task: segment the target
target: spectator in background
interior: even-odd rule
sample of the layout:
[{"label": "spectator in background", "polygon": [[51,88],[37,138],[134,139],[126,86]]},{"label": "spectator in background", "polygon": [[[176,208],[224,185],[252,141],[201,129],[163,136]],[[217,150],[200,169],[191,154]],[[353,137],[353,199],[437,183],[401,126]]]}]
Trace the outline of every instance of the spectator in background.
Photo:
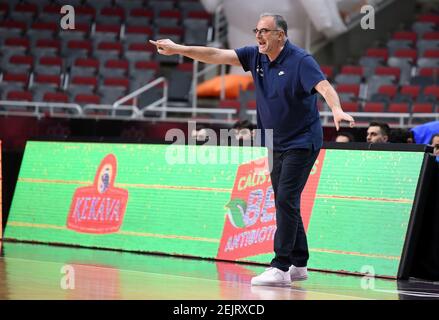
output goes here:
[{"label": "spectator in background", "polygon": [[437,133],[433,135],[430,142],[430,146],[431,144],[434,148],[433,154],[437,157],[439,157],[439,133]]},{"label": "spectator in background", "polygon": [[354,137],[351,133],[347,132],[341,132],[336,135],[335,142],[344,143],[351,142],[355,142],[355,138]]},{"label": "spectator in background", "polygon": [[427,144],[431,143],[432,137],[435,134],[439,132],[439,121],[431,121],[415,127],[411,129],[414,138],[414,142],[418,144]]},{"label": "spectator in background", "polygon": [[390,128],[388,124],[387,123],[377,122],[371,122],[367,130],[367,137],[366,139],[368,143],[385,143],[389,142]]},{"label": "spectator in background", "polygon": [[201,124],[197,124],[196,127],[196,129],[192,130],[191,135],[191,137],[197,141],[198,142],[203,142],[207,141],[209,137],[208,137],[206,129],[208,128],[205,125]]},{"label": "spectator in background", "polygon": [[414,143],[414,141],[413,132],[409,129],[392,129],[390,135],[390,142],[395,143]]},{"label": "spectator in background", "polygon": [[254,139],[256,126],[254,124],[247,120],[242,120],[244,121],[238,121],[234,124],[233,128],[236,140],[241,141],[245,141]]}]

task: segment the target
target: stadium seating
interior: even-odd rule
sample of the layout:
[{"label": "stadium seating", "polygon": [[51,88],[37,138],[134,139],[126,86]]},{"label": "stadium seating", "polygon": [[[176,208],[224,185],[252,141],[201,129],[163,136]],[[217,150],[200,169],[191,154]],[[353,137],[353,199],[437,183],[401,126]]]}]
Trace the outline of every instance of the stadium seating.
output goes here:
[{"label": "stadium seating", "polygon": [[[191,82],[192,73],[177,65],[185,62],[178,56],[169,57],[157,55],[154,46],[148,44],[147,40],[163,37],[170,38],[176,41],[193,45],[203,45],[207,43],[208,30],[212,27],[213,18],[204,8],[200,1],[194,0],[177,1],[169,0],[13,0],[0,3],[0,93],[2,98],[21,96],[10,92],[24,92],[27,100],[31,98],[35,101],[50,101],[54,100],[74,102],[112,103],[111,99],[118,99],[120,94],[125,94],[148,83],[162,74],[162,67],[172,64],[177,74],[167,76],[171,84],[170,98],[188,99],[190,86],[176,85],[177,81]],[[59,22],[62,17],[60,10],[63,5],[72,5],[75,9],[75,28],[65,30],[59,27]],[[126,78],[124,83],[120,88],[111,81],[116,78]]]},{"label": "stadium seating", "polygon": [[[100,103],[111,104],[122,96],[147,84],[159,76],[165,76],[169,84],[169,101],[189,102],[192,83],[192,64],[179,55],[165,56],[157,54],[154,46],[148,43],[149,39],[166,38],[190,45],[205,45],[213,23],[213,16],[206,11],[199,0],[15,0],[0,2],[0,95],[2,99],[17,99],[52,102]],[[362,56],[343,65],[321,65],[322,72],[335,86],[345,110],[351,112],[365,112],[426,113],[435,112],[439,96],[439,15],[435,13],[425,13],[417,16],[413,23],[401,27],[389,35],[386,41],[377,43],[364,51]],[[218,100],[219,107],[230,107],[239,110],[243,107],[251,110],[255,108],[255,90],[240,91],[238,100]],[[59,27],[60,7],[67,4],[75,7],[75,29],[65,31]],[[159,85],[137,100],[143,106],[161,97],[163,89]],[[321,110],[329,110],[319,98]]]}]

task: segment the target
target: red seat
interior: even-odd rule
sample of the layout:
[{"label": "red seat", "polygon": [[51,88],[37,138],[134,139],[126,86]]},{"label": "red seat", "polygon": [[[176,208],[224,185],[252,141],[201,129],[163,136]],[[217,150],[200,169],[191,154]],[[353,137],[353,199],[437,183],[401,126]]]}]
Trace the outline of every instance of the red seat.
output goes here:
[{"label": "red seat", "polygon": [[189,62],[185,63],[181,63],[178,65],[177,66],[177,70],[189,72],[192,72],[193,70],[193,63]]},{"label": "red seat", "polygon": [[74,103],[75,102],[79,104],[100,104],[100,96],[92,94],[77,94],[74,99]]},{"label": "red seat", "polygon": [[7,100],[20,101],[32,101],[33,99],[33,97],[32,92],[28,91],[20,91],[12,90],[14,91],[9,91],[6,98]]},{"label": "red seat", "polygon": [[336,88],[337,92],[340,93],[353,93],[357,96],[358,96],[360,88],[361,87],[357,84],[338,84]]},{"label": "red seat", "polygon": [[402,85],[400,92],[405,95],[408,95],[414,99],[416,99],[418,96],[420,92],[421,88],[420,86],[410,85],[404,85],[403,87]]},{"label": "red seat", "polygon": [[[42,12],[56,14],[60,14],[60,13],[62,6],[58,4],[52,3],[51,3],[44,6]],[[75,26],[76,28],[76,25]]]},{"label": "red seat", "polygon": [[29,78],[28,74],[24,73],[17,73],[19,74],[11,73],[4,73],[3,77],[2,82],[15,83],[19,83],[24,87],[26,86]]},{"label": "red seat", "polygon": [[32,30],[46,30],[51,31],[55,33],[58,29],[59,27],[56,23],[48,22],[36,22],[32,24],[30,28]]},{"label": "red seat", "polygon": [[212,15],[209,13],[205,11],[188,11],[186,17],[192,19],[199,19],[210,20],[212,19]]},{"label": "red seat", "polygon": [[90,86],[95,88],[97,85],[98,80],[94,77],[87,77],[79,76],[75,76],[71,78],[71,84],[78,85]]},{"label": "red seat", "polygon": [[422,37],[422,39],[427,40],[439,40],[439,32],[425,32]]},{"label": "red seat", "polygon": [[112,17],[118,16],[120,19],[124,19],[125,13],[122,7],[105,7],[100,10],[100,14],[101,16]]},{"label": "red seat", "polygon": [[55,48],[60,49],[61,45],[61,43],[59,40],[53,39],[38,39],[36,43],[37,48],[38,47],[46,48]]},{"label": "red seat", "polygon": [[122,44],[119,42],[100,42],[97,47],[97,50],[114,51],[116,51],[120,53],[122,50]]},{"label": "red seat", "polygon": [[123,87],[128,88],[129,84],[129,80],[126,78],[117,78],[113,77],[115,78],[108,78],[104,79],[103,84],[106,86]]},{"label": "red seat", "polygon": [[421,68],[419,72],[419,75],[426,77],[430,77],[437,76],[439,75],[439,68],[432,68],[424,67],[426,68]]},{"label": "red seat", "polygon": [[383,112],[385,111],[385,107],[384,103],[376,102],[369,102],[367,103],[366,103],[363,109],[364,112]]},{"label": "red seat", "polygon": [[26,50],[29,49],[30,43],[29,39],[25,38],[8,38],[4,40],[4,45],[10,47],[21,47]]},{"label": "red seat", "polygon": [[435,85],[432,85],[425,87],[424,91],[424,95],[432,95],[436,97],[437,98],[439,98],[439,86]]},{"label": "red seat", "polygon": [[153,45],[149,43],[140,43],[135,42],[137,43],[131,43],[128,48],[129,51],[143,51],[154,52],[156,51],[156,47]]},{"label": "red seat", "polygon": [[23,22],[11,20],[7,20],[5,21],[1,21],[0,24],[0,28],[6,30],[16,30],[18,29],[23,32],[27,27],[25,23]]},{"label": "red seat", "polygon": [[366,52],[366,56],[371,57],[380,57],[387,61],[389,54],[389,53],[387,48],[368,48]]},{"label": "red seat", "polygon": [[397,86],[393,85],[383,85],[379,87],[378,92],[378,93],[387,95],[388,96],[391,98],[393,98],[396,94],[398,89]]},{"label": "red seat", "polygon": [[139,8],[134,8],[130,11],[129,15],[133,17],[144,17],[150,19],[152,19],[154,16],[154,11],[150,10],[151,9]]},{"label": "red seat", "polygon": [[351,74],[363,76],[364,70],[365,69],[361,66],[357,66],[347,65],[348,66],[343,66],[341,70],[341,74]]},{"label": "red seat", "polygon": [[39,59],[39,63],[40,65],[53,66],[57,66],[62,67],[62,59],[61,57],[49,56],[44,56]]},{"label": "red seat", "polygon": [[256,110],[257,106],[256,105],[256,100],[249,100],[247,103],[247,108],[252,110]]},{"label": "red seat", "polygon": [[184,32],[184,29],[180,27],[161,27],[160,29],[159,27],[158,33],[161,35],[170,35],[183,36]]},{"label": "red seat", "polygon": [[91,58],[77,58],[74,63],[75,66],[85,67],[89,68],[93,68],[98,69],[99,67],[99,60]]},{"label": "red seat", "polygon": [[412,113],[433,113],[433,105],[429,103],[414,103],[412,107]]},{"label": "red seat", "polygon": [[66,103],[68,103],[68,101],[69,99],[67,94],[60,92],[46,92],[43,96],[43,101],[46,102]]},{"label": "red seat", "polygon": [[33,64],[33,57],[31,56],[24,56],[18,55],[14,55],[10,57],[9,62],[10,64],[14,64],[18,66],[26,66],[26,68],[30,70],[32,68]]},{"label": "red seat", "polygon": [[129,63],[127,60],[114,60],[110,59],[105,62],[105,67],[111,69],[120,69],[128,71]]},{"label": "red seat", "polygon": [[97,24],[95,28],[95,32],[98,33],[113,33],[116,38],[119,34],[121,26],[119,25],[111,25]]},{"label": "red seat", "polygon": [[324,75],[328,78],[332,78],[334,73],[334,67],[332,66],[327,65],[323,65],[322,64],[321,69]]},{"label": "red seat", "polygon": [[156,71],[157,73],[160,67],[159,63],[155,61],[137,61],[135,64],[135,68],[136,70],[141,69],[151,69]]},{"label": "red seat", "polygon": [[430,58],[439,58],[439,50],[435,49],[428,49],[424,52],[423,57]]},{"label": "red seat", "polygon": [[75,15],[82,16],[87,16],[91,19],[94,19],[96,15],[96,11],[93,7],[85,5],[81,5],[83,6],[79,6],[75,7]]},{"label": "red seat", "polygon": [[348,112],[358,112],[360,111],[359,104],[356,102],[344,102],[343,104],[342,102],[342,107],[343,111]]},{"label": "red seat", "polygon": [[130,34],[139,34],[148,35],[150,38],[153,34],[153,30],[151,27],[145,26],[127,26],[126,25],[125,34],[129,35]]},{"label": "red seat", "polygon": [[231,108],[237,110],[239,110],[241,105],[239,101],[237,100],[220,100],[219,103],[219,107],[222,108]]},{"label": "red seat", "polygon": [[92,42],[88,40],[70,40],[67,45],[68,47],[68,49],[86,49],[89,54],[92,49]]},{"label": "red seat", "polygon": [[71,29],[64,31],[70,33],[74,33],[77,35],[81,35],[84,37],[89,33],[90,29],[90,25],[89,25],[85,23],[76,23],[75,21],[75,29]]},{"label": "red seat", "polygon": [[0,13],[2,13],[4,15],[8,12],[9,8],[8,4],[4,3],[0,3]]},{"label": "red seat", "polygon": [[34,79],[35,84],[39,85],[37,84],[51,85],[55,87],[60,87],[61,80],[60,76],[55,75],[51,75],[37,74]]},{"label": "red seat", "polygon": [[167,18],[180,20],[181,18],[181,12],[178,10],[161,10],[159,13],[159,17],[162,18]]},{"label": "red seat", "polygon": [[396,67],[378,66],[377,68],[376,66],[375,73],[377,75],[391,75],[395,76],[396,80],[398,80],[400,76],[401,72],[400,68]]},{"label": "red seat", "polygon": [[14,9],[15,12],[30,13],[34,14],[34,15],[38,12],[38,8],[36,4],[30,3],[20,3],[16,5]]},{"label": "red seat", "polygon": [[417,40],[417,34],[416,32],[406,31],[398,31],[400,32],[395,32],[392,37],[392,39],[399,40],[410,40],[414,42]]},{"label": "red seat", "polygon": [[405,103],[391,103],[388,108],[388,112],[393,113],[408,113],[409,111],[409,104]]},{"label": "red seat", "polygon": [[395,57],[404,58],[409,58],[413,60],[411,61],[415,61],[417,58],[417,50],[413,49],[399,49],[395,51],[394,55]]},{"label": "red seat", "polygon": [[421,14],[421,15],[417,17],[416,21],[423,22],[432,22],[436,24],[439,24],[439,15],[434,14],[430,14],[426,13],[428,14]]}]

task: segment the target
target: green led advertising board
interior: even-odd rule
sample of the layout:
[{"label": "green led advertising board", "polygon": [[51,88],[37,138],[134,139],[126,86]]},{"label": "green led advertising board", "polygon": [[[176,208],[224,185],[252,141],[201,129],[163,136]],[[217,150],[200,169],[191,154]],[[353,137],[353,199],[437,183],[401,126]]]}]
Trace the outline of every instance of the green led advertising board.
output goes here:
[{"label": "green led advertising board", "polygon": [[[262,165],[266,159],[266,150],[261,148],[235,147],[47,142],[28,142],[23,159],[5,233],[6,239],[136,251],[250,262],[267,263],[271,260],[275,221],[274,196],[268,171]],[[307,232],[310,251],[309,268],[354,273],[370,273],[372,268],[375,275],[396,277],[404,248],[424,156],[423,152],[411,152],[322,149],[312,171],[302,197],[302,215]],[[177,150],[184,160],[180,162],[169,156],[171,148]],[[204,162],[192,156],[202,150],[211,161]],[[219,154],[231,159],[237,154],[235,161],[221,161]]]}]

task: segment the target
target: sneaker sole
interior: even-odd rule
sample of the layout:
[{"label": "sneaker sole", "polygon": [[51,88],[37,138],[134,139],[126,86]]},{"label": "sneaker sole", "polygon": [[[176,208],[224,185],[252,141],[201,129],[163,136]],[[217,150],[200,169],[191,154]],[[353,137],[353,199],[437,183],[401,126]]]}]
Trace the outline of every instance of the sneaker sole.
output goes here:
[{"label": "sneaker sole", "polygon": [[251,281],[251,285],[254,286],[271,286],[282,287],[286,287],[291,286],[291,282],[271,282],[255,281]]},{"label": "sneaker sole", "polygon": [[308,279],[308,276],[304,276],[306,277],[299,277],[291,278],[291,281],[303,281]]}]

